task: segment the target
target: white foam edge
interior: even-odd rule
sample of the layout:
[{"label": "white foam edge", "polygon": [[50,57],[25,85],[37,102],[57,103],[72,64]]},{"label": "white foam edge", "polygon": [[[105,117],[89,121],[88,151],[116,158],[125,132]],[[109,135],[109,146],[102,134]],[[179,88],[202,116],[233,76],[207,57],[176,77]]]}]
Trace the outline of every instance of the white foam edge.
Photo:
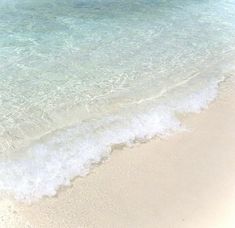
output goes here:
[{"label": "white foam edge", "polygon": [[119,115],[110,117],[107,116],[100,120],[83,123],[56,133],[49,139],[36,143],[28,149],[26,157],[16,160],[0,161],[0,190],[13,196],[18,200],[26,202],[31,202],[46,196],[55,196],[60,186],[70,185],[72,179],[78,176],[84,176],[88,174],[92,165],[100,162],[111,153],[113,147],[117,145],[123,145],[128,146],[140,140],[148,140],[156,136],[164,136],[183,128],[175,113],[184,112],[198,112],[207,107],[210,102],[214,100],[217,94],[219,81],[212,83],[206,88],[180,101],[165,105],[160,105],[145,112],[133,115],[131,119]]}]

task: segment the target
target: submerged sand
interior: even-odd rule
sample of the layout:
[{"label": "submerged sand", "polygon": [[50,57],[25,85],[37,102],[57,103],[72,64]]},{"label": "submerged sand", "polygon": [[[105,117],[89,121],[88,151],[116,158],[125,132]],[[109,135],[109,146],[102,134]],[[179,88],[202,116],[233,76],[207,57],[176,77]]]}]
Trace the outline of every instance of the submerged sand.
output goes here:
[{"label": "submerged sand", "polygon": [[209,109],[197,115],[187,115],[184,119],[184,123],[190,131],[176,134],[165,140],[156,139],[144,144],[122,150],[114,151],[109,160],[97,168],[88,176],[84,178],[78,178],[73,182],[73,186],[61,190],[57,197],[43,199],[30,205],[20,203],[1,196],[0,209],[0,228],[12,227],[23,228],[28,227],[39,228],[61,228],[96,227],[134,227],[189,228],[193,227],[208,228],[235,228],[235,84],[232,78],[222,85],[218,98],[210,105]]}]

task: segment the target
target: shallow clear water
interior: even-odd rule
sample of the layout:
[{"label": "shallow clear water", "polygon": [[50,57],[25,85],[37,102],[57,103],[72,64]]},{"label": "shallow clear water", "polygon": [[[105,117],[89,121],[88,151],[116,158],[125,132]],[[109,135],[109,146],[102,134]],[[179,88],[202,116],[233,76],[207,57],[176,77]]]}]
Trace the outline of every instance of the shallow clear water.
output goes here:
[{"label": "shallow clear water", "polygon": [[204,1],[160,0],[46,0],[39,1],[32,0],[0,0],[0,189],[13,193],[19,198],[28,199],[54,194],[58,186],[69,183],[70,179],[78,175],[83,175],[88,172],[90,164],[97,162],[109,153],[113,145],[132,143],[137,140],[145,140],[156,135],[163,135],[180,128],[180,123],[175,116],[175,112],[185,112],[198,111],[214,99],[218,83],[226,76],[235,54],[235,0]]}]

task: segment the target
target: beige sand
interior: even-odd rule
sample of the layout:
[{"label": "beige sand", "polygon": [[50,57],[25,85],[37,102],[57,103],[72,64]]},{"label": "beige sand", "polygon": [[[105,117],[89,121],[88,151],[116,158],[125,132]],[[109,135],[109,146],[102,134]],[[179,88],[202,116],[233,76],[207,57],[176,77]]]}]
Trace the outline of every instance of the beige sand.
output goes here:
[{"label": "beige sand", "polygon": [[109,160],[102,165],[94,169],[89,176],[75,180],[72,187],[62,189],[57,197],[44,199],[30,206],[14,202],[7,199],[2,199],[0,205],[0,228],[12,227],[55,228],[102,227],[145,227],[176,228],[180,227],[191,228],[235,228],[235,87],[231,80],[224,84],[217,100],[211,105],[209,109],[197,115],[190,115],[186,117],[184,123],[191,131],[177,134],[166,140],[157,139],[145,144],[139,145],[134,148],[114,151]]}]

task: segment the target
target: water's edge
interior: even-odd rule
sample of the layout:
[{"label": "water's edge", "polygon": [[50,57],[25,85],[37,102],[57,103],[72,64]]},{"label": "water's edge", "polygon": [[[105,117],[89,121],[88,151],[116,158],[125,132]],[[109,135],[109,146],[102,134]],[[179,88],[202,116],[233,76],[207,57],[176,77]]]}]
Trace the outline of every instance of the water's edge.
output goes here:
[{"label": "water's edge", "polygon": [[[87,175],[94,164],[98,164],[110,154],[114,148],[121,144],[124,147],[132,145],[136,142],[145,142],[155,137],[166,136],[184,129],[181,122],[176,116],[179,113],[198,113],[209,105],[216,97],[218,92],[219,86],[227,77],[224,77],[212,83],[206,88],[193,94],[189,98],[167,106],[159,106],[138,115],[138,112],[132,119],[127,121],[125,116],[104,117],[102,121],[81,124],[56,133],[51,137],[45,139],[28,148],[27,155],[24,159],[8,161],[0,163],[0,172],[2,177],[0,183],[0,190],[13,196],[18,200],[26,202],[31,202],[39,199],[44,196],[55,196],[59,187],[69,185],[75,177]],[[126,128],[120,127],[121,126],[126,126]]]}]

